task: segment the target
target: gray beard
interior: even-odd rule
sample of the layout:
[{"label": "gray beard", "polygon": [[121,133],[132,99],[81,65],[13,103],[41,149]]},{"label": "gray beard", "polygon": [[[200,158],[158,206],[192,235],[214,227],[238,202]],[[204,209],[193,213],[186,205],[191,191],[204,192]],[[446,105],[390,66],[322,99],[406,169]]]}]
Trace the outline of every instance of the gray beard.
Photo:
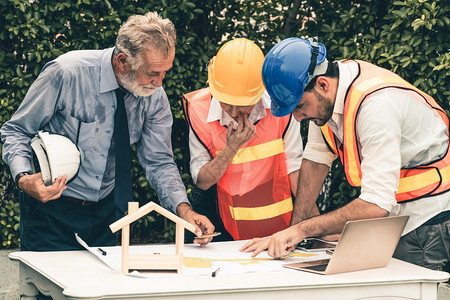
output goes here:
[{"label": "gray beard", "polygon": [[136,72],[134,71],[130,71],[130,72],[120,77],[120,81],[122,86],[126,89],[134,94],[134,95],[143,97],[147,97],[151,95],[155,92],[156,88],[156,87],[150,84],[148,85],[143,86],[138,84],[135,80],[135,76]]}]

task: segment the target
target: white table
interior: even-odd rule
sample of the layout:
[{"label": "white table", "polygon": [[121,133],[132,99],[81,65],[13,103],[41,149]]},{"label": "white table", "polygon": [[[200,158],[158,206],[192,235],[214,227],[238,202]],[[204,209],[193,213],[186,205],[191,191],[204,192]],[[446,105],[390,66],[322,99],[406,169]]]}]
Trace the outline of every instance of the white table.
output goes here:
[{"label": "white table", "polygon": [[203,299],[243,299],[247,300],[278,299],[378,299],[437,299],[437,283],[448,280],[449,274],[445,272],[433,271],[398,260],[392,259],[389,265],[383,268],[325,276],[287,269],[269,272],[230,274],[220,273],[215,277],[203,275],[174,275],[157,278],[142,278],[123,275],[111,269],[88,251],[67,251],[63,252],[14,252],[9,255],[11,259],[19,262],[20,278],[20,293],[23,299],[35,299],[38,289],[43,293],[57,299],[189,299],[194,300]]}]

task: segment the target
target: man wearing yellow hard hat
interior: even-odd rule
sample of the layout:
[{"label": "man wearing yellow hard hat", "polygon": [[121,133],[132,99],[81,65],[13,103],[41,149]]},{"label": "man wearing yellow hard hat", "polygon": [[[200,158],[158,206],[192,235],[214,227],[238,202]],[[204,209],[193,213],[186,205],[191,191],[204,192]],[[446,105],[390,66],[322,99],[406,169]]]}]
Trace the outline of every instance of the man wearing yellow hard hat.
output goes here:
[{"label": "man wearing yellow hard hat", "polygon": [[250,40],[243,38],[238,38],[224,44],[208,65],[208,75],[209,87],[186,94],[183,98],[183,104],[190,130],[189,136],[191,160],[190,164],[191,174],[196,185],[192,192],[191,202],[195,210],[201,212],[210,218],[217,230],[223,233],[217,240],[239,240],[267,236],[289,226],[293,204],[291,193],[295,195],[299,168],[301,164],[303,149],[299,124],[290,114],[281,118],[274,117],[270,111],[270,99],[264,88],[261,72],[264,56],[260,48]]}]

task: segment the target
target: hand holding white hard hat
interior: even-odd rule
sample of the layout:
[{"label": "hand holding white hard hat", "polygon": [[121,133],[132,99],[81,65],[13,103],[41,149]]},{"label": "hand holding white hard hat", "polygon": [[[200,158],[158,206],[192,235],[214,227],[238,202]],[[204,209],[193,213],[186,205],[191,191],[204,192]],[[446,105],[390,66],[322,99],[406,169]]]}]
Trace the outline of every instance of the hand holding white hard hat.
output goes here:
[{"label": "hand holding white hard hat", "polygon": [[57,134],[51,134],[47,132],[39,131],[36,136],[32,139],[31,146],[38,160],[43,180],[45,185],[53,184],[58,177],[65,175],[67,175],[67,182],[76,177],[78,171],[83,159],[83,152],[71,141],[67,137]]}]

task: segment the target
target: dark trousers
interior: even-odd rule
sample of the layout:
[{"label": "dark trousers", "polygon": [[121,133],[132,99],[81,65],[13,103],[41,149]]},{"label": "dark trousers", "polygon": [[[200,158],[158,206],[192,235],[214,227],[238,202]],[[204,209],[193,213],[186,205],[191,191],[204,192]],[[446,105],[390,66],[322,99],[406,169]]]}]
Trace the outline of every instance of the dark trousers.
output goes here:
[{"label": "dark trousers", "polygon": [[[194,211],[198,213],[207,217],[212,222],[215,227],[215,232],[221,232],[221,235],[213,238],[212,242],[229,241],[233,241],[232,237],[226,230],[221,219],[218,211],[217,202],[217,188],[215,184],[209,189],[205,191],[201,189],[196,186],[192,189],[190,196],[190,201]],[[195,235],[188,231],[186,231],[185,242],[188,243],[192,243]]]},{"label": "dark trousers", "polygon": [[402,236],[394,253],[393,257],[424,267],[435,270],[442,270],[450,272],[450,219],[448,219],[449,212],[447,210],[447,214],[443,213],[440,215],[444,217],[444,220],[439,219],[439,215],[405,235]]},{"label": "dark trousers", "polygon": [[[74,233],[76,233],[90,246],[116,246],[117,236],[110,231],[109,225],[116,220],[115,215],[114,192],[97,203],[92,203],[86,206],[69,201],[66,197],[62,196],[58,199],[43,203],[20,191],[19,197],[20,205],[20,247],[21,251],[52,251],[75,250],[85,250],[76,240]],[[38,292],[37,300],[48,300],[53,299]]]},{"label": "dark trousers", "polygon": [[114,192],[97,203],[92,203],[86,206],[76,203],[70,201],[64,196],[58,199],[43,203],[21,192],[20,197],[20,246],[22,251],[50,251],[73,250],[80,250],[84,249],[75,239],[74,233],[76,233],[90,246],[111,246],[116,245],[117,240],[116,235],[111,232],[109,225],[115,221],[115,215]]}]

